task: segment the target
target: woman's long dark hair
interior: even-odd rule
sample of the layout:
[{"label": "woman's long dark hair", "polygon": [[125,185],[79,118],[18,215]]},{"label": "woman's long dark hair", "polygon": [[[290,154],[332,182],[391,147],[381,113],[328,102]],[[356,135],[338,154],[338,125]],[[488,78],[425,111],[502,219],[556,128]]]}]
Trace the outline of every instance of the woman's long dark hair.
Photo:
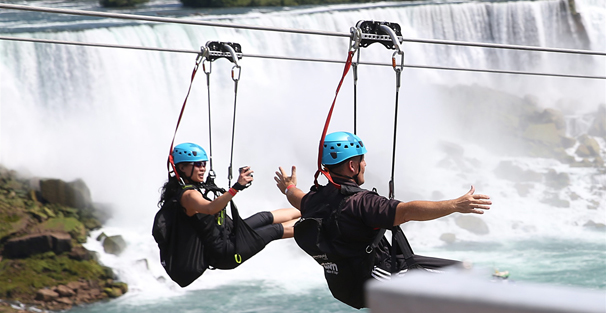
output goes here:
[{"label": "woman's long dark hair", "polygon": [[166,201],[174,197],[181,191],[182,187],[179,182],[177,178],[174,176],[170,177],[169,177],[168,181],[163,185],[161,193],[161,197],[158,203],[158,207],[162,207],[162,206],[165,202]]}]

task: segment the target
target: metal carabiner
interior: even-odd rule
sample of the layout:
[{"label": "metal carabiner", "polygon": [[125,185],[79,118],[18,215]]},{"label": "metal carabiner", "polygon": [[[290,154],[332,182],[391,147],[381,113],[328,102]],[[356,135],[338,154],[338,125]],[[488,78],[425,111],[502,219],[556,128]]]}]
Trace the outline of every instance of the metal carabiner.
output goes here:
[{"label": "metal carabiner", "polygon": [[350,30],[351,35],[350,40],[349,51],[355,51],[359,49],[361,41],[362,33],[361,29],[357,27],[351,27]]},{"label": "metal carabiner", "polygon": [[[235,82],[239,81],[241,72],[241,67],[237,64],[232,67],[231,74],[232,80]],[[237,70],[237,77],[235,72],[235,70],[236,68]]]},{"label": "metal carabiner", "polygon": [[[400,50],[393,53],[392,58],[392,65],[394,70],[396,74],[396,84],[397,88],[399,88],[401,84],[400,79],[401,81],[400,75],[403,70],[404,66],[404,52]],[[396,57],[399,53],[401,56],[401,62],[398,68],[398,65],[397,67]]]},{"label": "metal carabiner", "polygon": [[[204,73],[208,75],[211,74],[212,68],[212,61],[210,61],[206,58],[204,58],[203,62],[202,60],[202,65]],[[206,69],[206,61],[208,61],[208,72]]]},{"label": "metal carabiner", "polygon": [[197,56],[196,62],[196,66],[198,66],[201,62],[202,64],[203,70],[206,74],[210,74],[211,70],[209,65],[209,71],[206,70],[205,63],[208,59],[209,54],[209,50],[207,47],[203,46],[201,46],[201,51]]},{"label": "metal carabiner", "polygon": [[397,66],[396,55],[400,54],[401,55],[400,70],[402,70],[404,66],[404,52],[402,51],[395,51],[392,56],[392,66],[394,69],[395,70]]}]

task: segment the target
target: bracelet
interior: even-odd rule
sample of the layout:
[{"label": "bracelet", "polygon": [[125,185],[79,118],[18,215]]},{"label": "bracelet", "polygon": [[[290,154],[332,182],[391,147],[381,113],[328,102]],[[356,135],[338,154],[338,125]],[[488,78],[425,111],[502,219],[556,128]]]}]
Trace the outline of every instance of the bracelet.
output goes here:
[{"label": "bracelet", "polygon": [[238,191],[233,188],[231,188],[227,191],[232,195],[232,197],[236,195]]},{"label": "bracelet", "polygon": [[288,191],[292,188],[297,186],[294,184],[290,184],[290,185],[286,187],[284,194],[287,195]]},{"label": "bracelet", "polygon": [[250,184],[244,185],[239,184],[241,183],[236,182],[232,187],[234,190],[239,191],[246,189],[249,185]]}]

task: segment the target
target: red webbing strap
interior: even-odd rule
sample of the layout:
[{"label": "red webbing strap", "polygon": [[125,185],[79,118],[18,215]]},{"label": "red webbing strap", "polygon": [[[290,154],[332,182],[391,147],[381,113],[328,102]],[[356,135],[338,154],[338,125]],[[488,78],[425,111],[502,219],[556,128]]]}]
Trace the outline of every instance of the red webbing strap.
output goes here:
[{"label": "red webbing strap", "polygon": [[181,121],[186,105],[188,98],[190,94],[194,79],[199,67],[199,65],[203,58],[201,54],[199,54],[196,60],[196,63],[192,72],[189,87],[184,101],[178,119],[173,137],[170,148],[167,166],[168,170],[170,174],[170,167],[172,167],[174,173],[177,179],[181,182],[181,179],[177,171],[173,158],[172,153],[177,131]]},{"label": "red webbing strap", "polygon": [[352,62],[353,55],[355,54],[355,50],[353,51],[349,51],[347,60],[346,61],[342,77],[337,87],[335,96],[328,114],[322,134],[319,146],[318,160],[317,164],[318,168],[314,176],[314,185],[319,186],[317,179],[320,173],[327,177],[327,178],[333,185],[339,189],[342,187],[333,181],[329,173],[322,168],[322,158],[324,142],[325,137],[329,126],[333,111],[337,98],[339,92],[343,82],[351,66]]}]

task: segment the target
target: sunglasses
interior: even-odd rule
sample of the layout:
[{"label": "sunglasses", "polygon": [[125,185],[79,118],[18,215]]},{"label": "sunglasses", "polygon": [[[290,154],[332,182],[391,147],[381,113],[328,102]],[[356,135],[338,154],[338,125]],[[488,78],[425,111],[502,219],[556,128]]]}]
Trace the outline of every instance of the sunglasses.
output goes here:
[{"label": "sunglasses", "polygon": [[197,168],[204,167],[205,167],[207,162],[205,161],[199,161],[195,162],[191,162],[191,164],[195,167],[199,167]]}]

